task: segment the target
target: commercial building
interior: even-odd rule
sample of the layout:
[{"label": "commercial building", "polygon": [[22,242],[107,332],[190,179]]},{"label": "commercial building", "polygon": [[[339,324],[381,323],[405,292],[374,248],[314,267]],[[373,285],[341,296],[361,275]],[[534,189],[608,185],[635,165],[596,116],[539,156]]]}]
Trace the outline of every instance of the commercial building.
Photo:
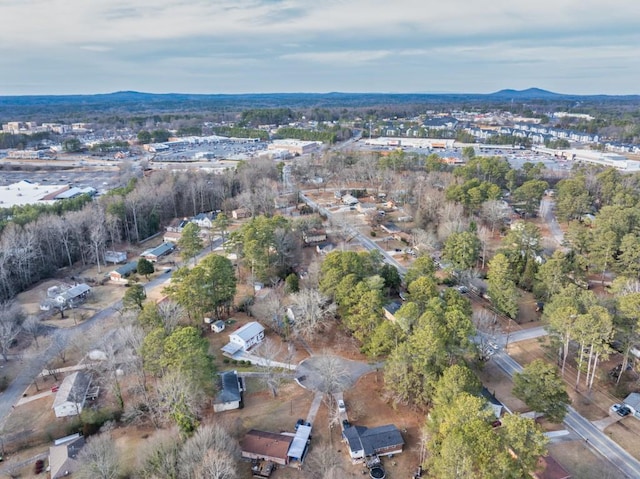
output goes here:
[{"label": "commercial building", "polygon": [[275,140],[270,144],[268,146],[268,150],[285,150],[295,155],[299,155],[311,153],[317,151],[322,144],[322,142],[310,141],[305,141],[289,139],[284,139],[282,140]]}]

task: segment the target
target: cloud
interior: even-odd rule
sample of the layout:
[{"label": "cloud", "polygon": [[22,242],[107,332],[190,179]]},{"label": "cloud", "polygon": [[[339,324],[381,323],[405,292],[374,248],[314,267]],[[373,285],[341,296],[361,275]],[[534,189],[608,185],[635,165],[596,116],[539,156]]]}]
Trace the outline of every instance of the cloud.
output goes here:
[{"label": "cloud", "polygon": [[180,91],[181,85],[204,92],[241,87],[255,91],[358,89],[366,77],[368,85],[400,91],[431,90],[424,84],[427,78],[439,90],[451,91],[450,85],[457,85],[465,91],[476,91],[484,85],[513,86],[509,82],[530,81],[529,85],[552,88],[554,77],[560,86],[569,86],[570,68],[582,72],[609,68],[626,74],[606,79],[602,73],[574,78],[575,88],[632,91],[637,88],[632,78],[640,76],[640,31],[637,27],[640,7],[638,0],[539,0],[535,2],[452,0],[426,3],[420,0],[325,0],[318,2],[295,0],[0,0],[0,17],[4,22],[0,34],[0,95],[34,75],[34,65],[46,66],[53,80],[57,64],[84,72],[64,88],[85,87],[80,81],[90,81],[92,74],[107,85],[110,77],[114,85],[131,80],[126,89]]}]

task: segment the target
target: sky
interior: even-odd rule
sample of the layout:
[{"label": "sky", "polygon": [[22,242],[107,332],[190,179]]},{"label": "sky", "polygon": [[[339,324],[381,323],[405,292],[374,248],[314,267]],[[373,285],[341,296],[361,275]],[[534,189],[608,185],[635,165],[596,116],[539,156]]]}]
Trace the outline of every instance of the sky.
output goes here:
[{"label": "sky", "polygon": [[244,93],[301,92],[488,93],[506,88],[521,89],[536,87],[567,94],[640,94],[640,1],[636,0],[437,0],[0,0],[0,95],[63,94],[87,94],[131,90],[156,93]]}]

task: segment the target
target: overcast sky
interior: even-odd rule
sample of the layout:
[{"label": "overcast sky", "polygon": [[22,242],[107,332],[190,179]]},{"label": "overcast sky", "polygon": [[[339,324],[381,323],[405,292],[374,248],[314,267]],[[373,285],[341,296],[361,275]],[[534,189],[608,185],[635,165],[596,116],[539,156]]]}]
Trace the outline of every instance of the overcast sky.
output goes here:
[{"label": "overcast sky", "polygon": [[640,94],[640,0],[631,0],[295,0],[0,0],[0,95],[96,93],[130,90],[149,92],[222,93],[269,92],[468,92],[487,93],[506,88],[522,89],[536,87],[563,93],[586,94]]}]

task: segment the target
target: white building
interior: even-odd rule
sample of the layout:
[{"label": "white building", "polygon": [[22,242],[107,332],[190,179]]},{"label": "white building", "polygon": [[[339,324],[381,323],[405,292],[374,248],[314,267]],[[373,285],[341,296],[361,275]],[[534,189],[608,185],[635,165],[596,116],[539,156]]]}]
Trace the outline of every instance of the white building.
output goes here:
[{"label": "white building", "polygon": [[91,377],[86,373],[81,371],[77,371],[65,377],[56,394],[53,405],[54,412],[57,418],[79,415],[82,412],[91,383]]},{"label": "white building", "polygon": [[240,351],[247,351],[252,347],[263,341],[265,334],[265,328],[259,323],[254,321],[248,323],[229,335],[229,343],[222,348],[223,353],[228,356],[232,356]]}]

